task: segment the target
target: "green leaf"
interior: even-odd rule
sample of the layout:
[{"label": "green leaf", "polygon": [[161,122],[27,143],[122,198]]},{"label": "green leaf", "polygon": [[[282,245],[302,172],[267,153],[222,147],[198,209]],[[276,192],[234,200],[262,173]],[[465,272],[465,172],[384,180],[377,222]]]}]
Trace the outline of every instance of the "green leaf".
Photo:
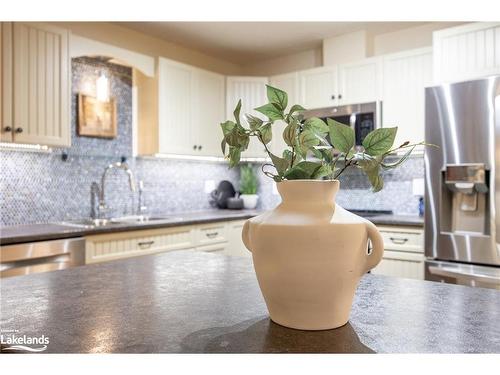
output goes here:
[{"label": "green leaf", "polygon": [[229,150],[229,168],[232,168],[238,164],[240,160],[241,154],[241,150],[237,147],[230,147]]},{"label": "green leaf", "polygon": [[272,139],[272,132],[271,123],[267,123],[263,125],[259,128],[259,129],[261,140],[264,144],[268,144]]},{"label": "green leaf", "polygon": [[298,124],[294,121],[286,126],[283,132],[282,136],[285,142],[288,146],[293,146],[296,137],[298,126]]},{"label": "green leaf", "polygon": [[256,194],[258,186],[258,179],[255,174],[254,170],[250,164],[240,166],[240,190],[239,188],[241,194]]},{"label": "green leaf", "polygon": [[240,99],[237,104],[236,108],[235,108],[233,113],[234,115],[235,120],[238,125],[241,125],[240,120],[241,103],[241,99]]},{"label": "green leaf", "polygon": [[226,143],[227,145],[225,138],[221,141],[221,149],[224,156],[226,153]]},{"label": "green leaf", "polygon": [[304,124],[304,129],[310,130],[319,135],[324,136],[328,133],[329,129],[329,128],[325,122],[319,118],[315,117],[313,117],[307,119]]},{"label": "green leaf", "polygon": [[225,136],[231,132],[236,126],[236,125],[237,124],[232,121],[227,121],[225,122],[220,124],[224,136]]},{"label": "green leaf", "polygon": [[255,110],[263,114],[268,117],[270,121],[280,120],[284,118],[282,110],[280,109],[278,104],[270,103],[269,103],[259,107],[255,108]]},{"label": "green leaf", "polygon": [[360,167],[367,176],[372,186],[372,191],[376,192],[380,191],[383,187],[383,179],[380,173],[380,163],[377,159],[373,158],[369,158],[358,161]]},{"label": "green leaf", "polygon": [[306,179],[314,179],[317,171],[322,167],[322,163],[307,161],[302,161],[297,164],[286,172],[284,175],[285,178],[289,180]]},{"label": "green leaf", "polygon": [[291,163],[293,154],[290,150],[286,149],[283,152],[282,157]]},{"label": "green leaf", "polygon": [[322,164],[321,167],[316,170],[312,176],[313,179],[319,179],[321,178],[332,174],[332,170],[330,165],[326,164]]},{"label": "green leaf", "polygon": [[249,142],[249,135],[244,132],[240,131],[236,125],[224,138],[225,141],[229,146],[236,147],[240,148],[241,150],[245,150],[248,148]]},{"label": "green leaf", "polygon": [[271,153],[269,153],[269,155],[273,164],[279,175],[280,176],[282,176],[290,165],[290,161],[284,158],[281,158]]},{"label": "green leaf", "polygon": [[393,169],[399,166],[405,162],[409,157],[416,146],[412,146],[397,162],[391,164],[381,163],[381,165],[383,169]]},{"label": "green leaf", "polygon": [[296,104],[292,106],[289,112],[289,115],[291,115],[296,112],[301,112],[306,110],[305,108],[300,105]]},{"label": "green leaf", "polygon": [[273,87],[269,85],[266,85],[267,91],[267,97],[270,103],[273,103],[278,105],[282,112],[286,109],[288,102],[288,97],[286,92],[277,88]]},{"label": "green leaf", "polygon": [[380,128],[373,131],[368,134],[364,139],[362,143],[366,153],[374,156],[381,155],[390,150],[394,142],[396,136],[397,130],[397,126],[392,128]]},{"label": "green leaf", "polygon": [[263,123],[263,120],[257,117],[250,114],[247,114],[245,115],[248,123],[251,130],[255,130],[259,128]]},{"label": "green leaf", "polygon": [[319,144],[319,140],[314,133],[310,130],[305,130],[300,133],[297,141],[298,153],[304,158],[305,158],[309,149]]},{"label": "green leaf", "polygon": [[328,124],[330,140],[336,149],[342,152],[347,153],[354,147],[355,143],[355,133],[353,129],[349,126],[343,124],[332,119],[328,118],[327,120]]}]

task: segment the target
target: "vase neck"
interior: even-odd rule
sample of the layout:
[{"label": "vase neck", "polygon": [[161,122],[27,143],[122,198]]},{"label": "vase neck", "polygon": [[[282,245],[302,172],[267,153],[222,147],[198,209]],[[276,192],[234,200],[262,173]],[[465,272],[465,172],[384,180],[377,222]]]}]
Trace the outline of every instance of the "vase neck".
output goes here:
[{"label": "vase neck", "polygon": [[316,204],[334,205],[336,195],[339,189],[339,180],[287,180],[278,183],[277,187],[282,199],[283,203],[293,203]]}]

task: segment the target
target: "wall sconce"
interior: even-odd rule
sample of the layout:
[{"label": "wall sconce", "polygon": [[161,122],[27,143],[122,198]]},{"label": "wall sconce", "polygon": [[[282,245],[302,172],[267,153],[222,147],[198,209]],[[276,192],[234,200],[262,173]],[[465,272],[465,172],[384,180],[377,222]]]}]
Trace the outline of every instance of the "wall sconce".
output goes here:
[{"label": "wall sconce", "polygon": [[109,81],[103,72],[99,77],[96,82],[96,98],[100,101],[104,102],[108,102],[110,97]]}]

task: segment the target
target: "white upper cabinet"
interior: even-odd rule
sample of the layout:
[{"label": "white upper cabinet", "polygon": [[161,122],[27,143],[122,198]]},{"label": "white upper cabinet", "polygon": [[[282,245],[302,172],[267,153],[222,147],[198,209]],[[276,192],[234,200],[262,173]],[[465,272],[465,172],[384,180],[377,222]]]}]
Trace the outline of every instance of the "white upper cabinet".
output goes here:
[{"label": "white upper cabinet", "polygon": [[222,156],[220,149],[221,132],[219,124],[224,120],[225,85],[224,76],[162,58],[158,60],[158,94],[159,152],[167,154],[210,156]]},{"label": "white upper cabinet", "polygon": [[[280,75],[270,77],[270,85],[288,93],[288,107],[286,111],[287,112],[293,104],[300,104],[299,89],[299,76],[297,72]],[[283,121],[276,121],[273,125],[273,138],[271,144],[271,149],[273,153],[279,156],[282,156],[283,151],[288,147],[284,141],[282,136],[286,123]]]},{"label": "white upper cabinet", "polygon": [[383,127],[389,127],[398,126],[398,131],[394,146],[399,145],[406,141],[414,142],[420,142],[424,140],[425,104],[425,87],[432,83],[432,48],[429,47],[383,56]]},{"label": "white upper cabinet", "polygon": [[199,154],[207,156],[223,156],[221,148],[222,132],[220,124],[225,121],[225,78],[223,75],[201,70],[197,70],[195,74],[195,104],[193,108],[193,114],[195,126],[193,127],[195,143]]},{"label": "white upper cabinet", "polygon": [[159,115],[158,119],[159,125],[159,152],[173,154],[190,154],[197,151],[197,145],[195,139],[193,117],[195,101],[193,93],[195,89],[194,84],[194,69],[190,66],[174,62],[163,58],[159,58],[158,65],[158,101]]},{"label": "white upper cabinet", "polygon": [[[241,122],[247,123],[243,114],[250,114],[265,120],[267,117],[253,109],[267,103],[266,86],[268,79],[267,77],[244,77],[232,76],[226,78],[226,119],[234,122],[234,117],[233,112],[240,98],[242,102],[241,113]],[[255,137],[251,137],[250,143],[248,149],[242,153],[242,157],[265,157],[267,155],[263,146]]]},{"label": "white upper cabinet", "polygon": [[337,105],[338,78],[337,73],[337,66],[327,67],[316,68],[299,72],[300,86],[301,103],[306,109],[310,109],[333,106]]},{"label": "white upper cabinet", "polygon": [[69,47],[69,32],[65,29],[42,23],[15,23],[2,23],[2,76],[2,141],[10,141],[19,143],[38,144],[53,146],[70,146],[71,140],[70,125],[70,70]]},{"label": "white upper cabinet", "polygon": [[461,81],[484,77],[490,75],[500,74],[500,22],[479,22],[442,30],[435,31],[433,35],[434,73],[434,80],[436,84],[446,82]]},{"label": "white upper cabinet", "polygon": [[382,76],[382,63],[381,58],[373,58],[365,59],[359,62],[339,65],[338,69],[339,83],[339,87],[337,91],[338,104],[342,105],[372,102],[380,99],[380,92]]}]

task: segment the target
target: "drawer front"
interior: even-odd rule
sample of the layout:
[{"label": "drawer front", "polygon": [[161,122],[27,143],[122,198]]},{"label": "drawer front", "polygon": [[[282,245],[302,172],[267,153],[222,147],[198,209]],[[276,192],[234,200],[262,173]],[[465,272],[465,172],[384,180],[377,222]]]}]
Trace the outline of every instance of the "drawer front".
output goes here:
[{"label": "drawer front", "polygon": [[380,232],[383,238],[384,242],[385,249],[390,250],[397,250],[415,252],[423,253],[424,249],[423,240],[423,230],[421,230],[410,228],[399,228],[395,229],[383,227],[379,227]]},{"label": "drawer front", "polygon": [[199,251],[211,253],[225,254],[226,248],[226,243],[222,243],[218,244],[199,247],[196,248],[196,251]]},{"label": "drawer front", "polygon": [[86,246],[86,263],[93,263],[110,260],[174,250],[189,248],[194,246],[193,235],[193,231],[191,227],[180,227],[168,229],[143,231],[125,232],[107,235],[100,235],[87,237]]},{"label": "drawer front", "polygon": [[203,225],[198,227],[197,234],[197,245],[201,246],[219,243],[225,242],[227,241],[226,228],[226,223],[213,223],[215,224]]}]

